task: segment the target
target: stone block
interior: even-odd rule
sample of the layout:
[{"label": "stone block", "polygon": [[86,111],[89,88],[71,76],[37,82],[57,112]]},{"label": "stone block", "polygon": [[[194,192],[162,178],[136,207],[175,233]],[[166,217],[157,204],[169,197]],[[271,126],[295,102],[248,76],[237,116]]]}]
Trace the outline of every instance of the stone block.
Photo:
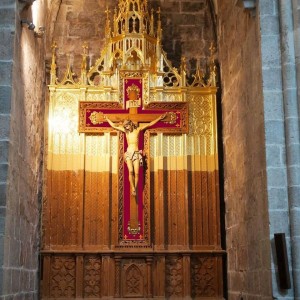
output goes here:
[{"label": "stone block", "polygon": [[3,292],[4,296],[6,294],[11,294],[12,288],[12,283],[11,270],[9,268],[5,268],[4,272],[3,273]]},{"label": "stone block", "polygon": [[[283,70],[283,74],[284,90],[285,88],[284,92],[286,92],[286,89],[294,89],[295,92],[296,86],[296,79],[297,77],[296,72],[296,68],[294,63],[291,64],[285,64],[282,66]],[[287,96],[289,95],[291,94],[287,94]]]},{"label": "stone block", "polygon": [[[0,291],[3,291],[3,270],[0,266]],[[2,292],[0,295],[0,299],[3,300],[5,299],[4,296],[1,296]]]},{"label": "stone block", "polygon": [[5,217],[0,216],[0,236],[4,236],[5,232]]},{"label": "stone block", "polygon": [[54,29],[54,34],[57,38],[63,36],[67,35],[66,34],[67,27],[68,27],[66,23],[56,23],[55,30]]},{"label": "stone block", "polygon": [[36,277],[37,275],[35,271],[31,271],[29,275],[30,277],[29,284],[30,282],[30,290],[33,291],[34,291],[35,284],[36,280]]},{"label": "stone block", "polygon": [[6,7],[10,5],[15,5],[16,3],[16,1],[14,0],[2,0],[0,6],[1,9],[1,6]]},{"label": "stone block", "polygon": [[265,91],[282,91],[282,71],[280,67],[268,67],[268,66],[263,68],[263,87]]},{"label": "stone block", "polygon": [[0,59],[3,60],[10,60],[12,59],[13,51],[13,46],[14,36],[9,28],[1,28],[0,26],[0,42],[1,40],[0,47]]},{"label": "stone block", "polygon": [[289,196],[293,204],[291,204],[293,208],[296,207],[300,208],[300,186],[290,186],[288,189],[289,192]]},{"label": "stone block", "polygon": [[274,187],[268,189],[268,193],[269,209],[274,210],[288,210],[288,198],[287,189],[284,187]]},{"label": "stone block", "polygon": [[0,139],[4,139],[4,140],[9,138],[10,126],[10,115],[6,114],[0,114]]},{"label": "stone block", "polygon": [[[287,126],[286,133],[286,138],[288,143],[291,144],[298,144],[299,147],[299,119],[297,118],[289,118],[287,119],[286,120],[286,128]],[[293,161],[293,157],[288,153],[287,152],[288,158],[291,161]],[[295,164],[294,162],[291,164]]]},{"label": "stone block", "polygon": [[261,32],[262,36],[270,35],[275,36],[275,35],[279,35],[279,20],[278,16],[274,15],[266,15],[261,18]]},{"label": "stone block", "polygon": [[180,2],[178,1],[165,1],[161,3],[161,8],[162,12],[165,12],[162,14],[168,13],[172,13],[181,11],[180,10]]},{"label": "stone block", "polygon": [[283,120],[284,118],[284,114],[283,101],[283,97],[281,91],[266,91],[268,92],[264,92],[264,102],[265,120]]},{"label": "stone block", "polygon": [[19,291],[20,293],[20,269],[16,269],[18,268],[12,270],[12,291],[14,294],[18,294]]},{"label": "stone block", "polygon": [[74,24],[71,24],[69,28],[69,33],[68,31],[69,36],[77,37],[81,37],[87,39],[92,37],[96,35],[96,29],[94,24],[90,23],[78,23]]},{"label": "stone block", "polygon": [[279,35],[277,36],[267,36],[263,37],[261,42],[262,44],[262,64],[267,67],[268,66],[272,67],[273,66],[280,66],[281,62],[280,43],[280,39]]},{"label": "stone block", "polygon": [[269,214],[270,224],[270,235],[273,236],[275,232],[276,233],[285,233],[287,237],[288,236],[290,235],[289,232],[290,232],[289,215],[288,211],[283,211],[285,210],[279,211],[271,211],[271,209]]},{"label": "stone block", "polygon": [[8,161],[9,142],[9,141],[4,140],[0,140],[0,163],[7,163]]},{"label": "stone block", "polygon": [[275,11],[274,0],[265,0],[263,1],[259,1],[260,12],[260,16],[270,15],[274,15],[275,13]]},{"label": "stone block", "polygon": [[0,85],[8,85],[8,87],[11,83],[12,73],[12,62],[2,61],[0,59]]},{"label": "stone block", "polygon": [[10,239],[10,246],[9,261],[9,265],[15,268],[17,268],[19,265],[20,267],[20,253],[21,245],[22,245],[20,241],[15,240],[14,236],[13,238]]},{"label": "stone block", "polygon": [[183,12],[187,12],[196,13],[203,10],[204,6],[204,3],[202,2],[182,2],[181,5],[181,11]]},{"label": "stone block", "polygon": [[299,165],[297,166],[294,165],[289,167],[289,185],[293,186],[297,186],[300,187],[300,169]]},{"label": "stone block", "polygon": [[265,124],[265,134],[266,144],[269,145],[275,144],[276,145],[283,146],[285,142],[284,124],[283,121],[266,121]]},{"label": "stone block", "polygon": [[0,217],[1,217],[5,218],[6,214],[6,207],[0,206]]},{"label": "stone block", "polygon": [[266,152],[267,166],[270,167],[283,167],[286,165],[285,162],[285,151],[283,151],[284,148],[280,145],[267,145],[266,148]]},{"label": "stone block", "polygon": [[284,104],[285,115],[290,117],[291,118],[298,118],[297,95],[297,89],[294,87],[290,87],[292,88],[288,88],[283,91],[284,99]]},{"label": "stone block", "polygon": [[9,114],[11,110],[11,86],[1,86],[0,84],[0,114]]},{"label": "stone block", "polygon": [[[292,227],[294,231],[293,233],[294,237],[293,240],[295,242],[297,238],[299,243],[300,241],[300,211],[298,207],[294,208],[291,208],[290,211],[291,219],[290,217],[291,227]],[[299,259],[300,261],[300,257],[299,255]],[[300,264],[299,267],[300,269]],[[300,252],[299,253],[300,255]]]},{"label": "stone block", "polygon": [[7,184],[5,183],[0,183],[0,206],[6,206],[6,194]]},{"label": "stone block", "polygon": [[0,26],[14,25],[15,23],[15,16],[16,12],[15,7],[5,7],[0,9]]},{"label": "stone block", "polygon": [[286,169],[284,168],[267,168],[267,176],[268,186],[269,188],[276,187],[274,188],[282,187],[286,187],[287,185],[287,178]]},{"label": "stone block", "polygon": [[1,183],[5,183],[7,181],[8,167],[8,163],[1,163],[0,166],[0,181]]}]

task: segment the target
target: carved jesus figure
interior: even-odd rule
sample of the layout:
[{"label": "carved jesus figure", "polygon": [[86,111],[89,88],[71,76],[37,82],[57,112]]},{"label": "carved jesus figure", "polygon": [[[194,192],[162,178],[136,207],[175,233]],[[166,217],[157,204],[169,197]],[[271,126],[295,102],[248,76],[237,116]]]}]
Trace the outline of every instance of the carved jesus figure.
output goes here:
[{"label": "carved jesus figure", "polygon": [[140,132],[154,125],[158,122],[166,117],[166,114],[159,117],[151,122],[147,124],[145,124],[138,126],[130,120],[124,120],[123,125],[117,125],[110,120],[106,115],[104,118],[109,123],[111,127],[115,129],[125,133],[128,146],[124,155],[124,158],[128,168],[129,174],[129,180],[131,189],[131,193],[134,197],[137,191],[139,175],[139,168],[143,163],[142,150],[138,149],[138,145],[139,137]]}]

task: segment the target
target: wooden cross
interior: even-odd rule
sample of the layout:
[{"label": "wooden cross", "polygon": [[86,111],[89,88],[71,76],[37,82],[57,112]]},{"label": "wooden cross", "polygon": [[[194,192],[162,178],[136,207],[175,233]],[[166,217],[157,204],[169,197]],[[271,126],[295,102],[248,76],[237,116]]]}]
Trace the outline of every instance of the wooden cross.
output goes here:
[{"label": "wooden cross", "polygon": [[[166,114],[165,118],[154,125],[150,131],[172,133],[183,133],[188,131],[188,110],[187,103],[183,102],[154,102],[150,103],[146,106],[143,105],[142,83],[142,79],[134,78],[129,78],[124,85],[124,102],[122,105],[117,102],[92,102],[80,101],[79,124],[79,132],[92,133],[112,131],[112,127],[106,121],[105,116],[115,123],[128,119],[137,124],[144,123],[148,123],[158,118],[162,115]],[[124,210],[130,210],[130,217],[127,228],[124,228],[124,239],[141,239],[143,236],[143,229],[141,225],[142,216],[139,213],[139,207],[143,200],[143,183],[139,181],[138,191],[136,197],[129,192],[123,195],[124,205]],[[138,146],[143,149],[143,136],[139,136],[141,144]],[[122,176],[124,179],[124,185],[128,184],[127,176]],[[128,201],[130,208],[125,206]],[[124,192],[129,189],[124,188]]]}]

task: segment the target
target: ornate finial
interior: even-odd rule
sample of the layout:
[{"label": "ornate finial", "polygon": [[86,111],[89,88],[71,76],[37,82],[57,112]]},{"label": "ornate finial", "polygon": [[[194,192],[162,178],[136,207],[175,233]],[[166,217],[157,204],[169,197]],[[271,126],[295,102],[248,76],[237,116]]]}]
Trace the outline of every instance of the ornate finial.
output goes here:
[{"label": "ornate finial", "polygon": [[88,47],[88,43],[86,42],[84,42],[82,46],[83,50],[82,56],[81,73],[81,84],[86,84],[87,82],[87,75],[86,77],[87,71],[87,59]]},{"label": "ornate finial", "polygon": [[115,6],[113,20],[114,32],[114,36],[117,34],[118,30],[117,14],[117,9]]},{"label": "ornate finial", "polygon": [[51,64],[50,79],[50,84],[52,85],[56,84],[57,79],[56,74],[56,53],[57,45],[56,41],[54,41],[51,47],[52,49],[52,60]]},{"label": "ornate finial", "polygon": [[87,50],[89,49],[88,44],[87,42],[84,42],[82,46],[83,50],[83,54],[86,55],[87,55]]},{"label": "ornate finial", "polygon": [[77,83],[74,80],[75,73],[72,72],[71,67],[71,61],[70,63],[71,58],[69,54],[68,56],[67,63],[67,68],[63,79],[60,83],[61,85],[65,85],[69,84],[74,85]]},{"label": "ornate finial", "polygon": [[216,46],[215,48],[214,43],[211,43],[209,50],[210,50],[210,55],[209,68],[210,72],[208,82],[211,86],[216,86],[216,68],[214,55],[216,50]]},{"label": "ornate finial", "polygon": [[107,5],[105,12],[106,14],[106,19],[109,19],[109,15],[110,11]]},{"label": "ornate finial", "polygon": [[181,58],[181,70],[185,72],[186,70],[186,58],[187,57],[183,56]]},{"label": "ornate finial", "polygon": [[111,33],[110,22],[109,16],[110,12],[109,7],[108,9],[108,5],[105,11],[106,15],[106,19],[105,34],[106,38],[110,38]]},{"label": "ornate finial", "polygon": [[187,70],[186,65],[186,57],[184,56],[182,56],[181,59],[180,73],[182,80],[182,86],[186,86],[186,68]]},{"label": "ornate finial", "polygon": [[132,23],[133,31],[135,34],[136,32],[136,18],[134,16],[132,17],[133,25]]},{"label": "ornate finial", "polygon": [[161,21],[161,9],[159,6],[157,12],[158,16],[158,20]]},{"label": "ornate finial", "polygon": [[157,12],[158,16],[157,31],[157,38],[160,40],[162,37],[161,20],[161,10],[159,6]]},{"label": "ornate finial", "polygon": [[215,47],[213,42],[212,42],[209,48],[211,57],[213,56],[216,50],[216,47]]},{"label": "ornate finial", "polygon": [[154,35],[154,10],[152,7],[151,12],[150,27],[150,35]]},{"label": "ornate finial", "polygon": [[51,47],[52,49],[52,53],[53,55],[56,50],[57,46],[57,45],[56,41],[54,41]]},{"label": "ornate finial", "polygon": [[189,86],[194,87],[205,87],[208,85],[205,82],[204,77],[205,77],[203,72],[201,71],[200,64],[200,59],[197,59],[196,68],[196,73],[191,77],[194,77],[194,79],[191,85]]}]

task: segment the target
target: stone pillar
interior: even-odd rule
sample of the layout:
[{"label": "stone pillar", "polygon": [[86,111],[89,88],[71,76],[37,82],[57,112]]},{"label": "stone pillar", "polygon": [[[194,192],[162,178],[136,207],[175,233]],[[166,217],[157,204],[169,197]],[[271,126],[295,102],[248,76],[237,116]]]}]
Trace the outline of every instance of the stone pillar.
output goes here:
[{"label": "stone pillar", "polygon": [[[299,51],[295,45],[294,34],[294,24],[299,27],[298,22],[293,24],[293,8],[292,1],[283,1],[279,1],[280,23],[280,28],[282,56],[283,90],[284,101],[285,123],[287,164],[288,186],[289,208],[291,235],[290,243],[291,247],[292,261],[291,260],[294,288],[294,297],[300,297],[300,251],[299,247],[300,243],[300,229],[297,221],[300,217],[299,206],[300,208],[300,180],[299,176],[300,172],[300,154],[299,129],[299,112],[297,94],[297,80],[295,54],[295,49]],[[296,35],[295,39],[300,39]],[[294,14],[297,14],[296,9]]]},{"label": "stone pillar", "polygon": [[[299,235],[300,230],[295,223],[300,214],[296,212],[299,208],[300,183],[299,174],[300,160],[299,149],[299,112],[297,101],[297,91],[293,28],[292,0],[281,0],[277,2],[260,2],[260,21],[261,28],[263,83],[266,148],[268,191],[268,196],[270,223],[270,239],[273,240],[274,233],[286,233],[290,266],[293,276],[294,287],[289,290],[281,290],[276,274],[277,270],[276,256],[272,256],[272,282],[273,296],[287,299],[300,296],[297,291],[299,284],[299,276],[297,279],[297,263],[299,266],[299,249],[297,250],[295,237]],[[273,242],[273,255],[275,251]]]},{"label": "stone pillar", "polygon": [[[3,285],[3,274],[4,254],[5,240],[7,240],[5,236],[5,224],[7,200],[8,174],[8,159],[10,132],[11,106],[12,80],[13,56],[13,50],[14,36],[12,33],[15,29],[15,6],[11,2],[13,1],[1,1],[0,6],[0,38],[1,42],[0,51],[0,295],[4,288]],[[6,290],[11,290],[11,283],[8,282],[9,287],[4,286]]]},{"label": "stone pillar", "polygon": [[36,15],[33,13],[31,5],[33,1],[3,0],[0,5],[0,149],[0,296],[8,296],[12,298],[18,298],[22,293],[22,297],[36,299],[38,295],[38,263],[39,225],[39,209],[41,198],[43,136],[44,114],[44,40],[36,38],[34,32],[21,25],[21,18],[25,18],[31,21],[33,15],[38,17],[34,20],[37,29],[44,22],[43,9],[46,0],[34,1]]},{"label": "stone pillar", "polygon": [[[244,1],[235,1],[226,0],[218,2],[218,47],[222,84],[222,108],[224,159],[224,193],[226,217],[226,232],[228,279],[228,299],[254,298],[265,299],[270,299],[272,295],[270,264],[271,266],[271,248],[270,241],[266,166],[265,125],[263,100],[262,75],[261,61],[260,40],[260,19],[258,7],[249,9],[242,5]],[[270,93],[269,99],[270,107],[275,102]],[[270,85],[274,77],[264,81]],[[256,1],[256,4],[265,1]],[[267,1],[269,5],[273,1]]]},{"label": "stone pillar", "polygon": [[[293,251],[292,255],[293,259],[293,276],[295,291],[295,297],[300,298],[300,228],[299,224],[300,216],[300,182],[299,175],[300,161],[299,156],[300,148],[299,143],[297,149],[293,151],[293,161],[291,165],[291,168],[294,175],[294,180],[289,188],[289,191],[292,198],[290,209],[290,214],[292,218],[291,223],[292,233],[293,237],[292,246]],[[290,16],[290,20],[293,19],[294,23],[293,30],[290,34],[294,33],[294,41],[295,57],[296,79],[297,93],[298,113],[297,120],[299,125],[300,98],[300,1],[292,0],[292,11],[294,15]],[[296,164],[294,169],[293,166],[293,162]]]}]

